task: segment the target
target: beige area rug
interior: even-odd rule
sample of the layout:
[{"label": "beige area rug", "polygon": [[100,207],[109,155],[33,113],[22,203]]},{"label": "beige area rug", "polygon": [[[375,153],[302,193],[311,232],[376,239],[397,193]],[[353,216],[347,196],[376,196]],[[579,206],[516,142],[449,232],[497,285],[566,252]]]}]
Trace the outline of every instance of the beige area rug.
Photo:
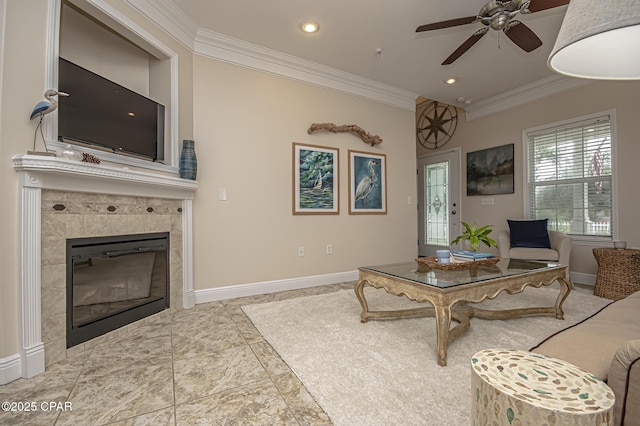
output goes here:
[{"label": "beige area rug", "polygon": [[[361,308],[353,291],[344,290],[333,293],[242,307],[245,312],[265,338],[293,370],[336,425],[470,425],[470,358],[479,350],[491,348],[528,349],[547,336],[589,316],[611,301],[591,295],[588,290],[575,289],[564,303],[565,321],[549,316],[527,317],[508,320],[489,320],[471,319],[471,329],[448,347],[448,367],[437,366],[435,348],[436,336],[434,318],[424,318],[360,322]],[[502,294],[493,300],[483,302],[482,306],[493,309],[497,307],[552,306],[558,293],[558,289],[553,288],[529,289],[518,295]],[[417,303],[367,287],[365,293],[371,310],[415,307]]]}]

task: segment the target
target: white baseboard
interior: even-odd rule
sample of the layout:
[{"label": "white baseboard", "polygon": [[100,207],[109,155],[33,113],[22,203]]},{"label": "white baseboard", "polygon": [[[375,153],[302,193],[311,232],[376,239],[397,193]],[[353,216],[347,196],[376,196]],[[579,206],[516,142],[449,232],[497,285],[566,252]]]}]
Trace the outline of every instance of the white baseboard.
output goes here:
[{"label": "white baseboard", "polygon": [[[199,290],[194,290],[195,304],[199,304],[241,297],[253,296],[283,291],[307,288],[318,286],[350,281],[356,281],[358,278],[358,271],[351,271],[347,272],[329,274],[263,282]],[[570,277],[573,282],[585,285],[595,285],[596,276],[592,274],[588,274],[575,272],[571,272]]]},{"label": "white baseboard", "polygon": [[0,359],[0,385],[4,385],[13,381],[21,377],[21,358],[19,354],[15,354],[8,357]]},{"label": "white baseboard", "polygon": [[291,290],[307,288],[350,281],[354,281],[358,279],[358,271],[345,272],[280,280],[254,283],[232,286],[199,290],[195,290],[195,304],[198,304],[235,298],[265,294]]},{"label": "white baseboard", "polygon": [[572,282],[586,285],[595,286],[596,279],[596,275],[576,272],[571,272],[570,274],[570,278]]},{"label": "white baseboard", "polygon": [[45,361],[44,344],[41,342],[33,346],[22,350],[20,354],[15,354],[0,360],[0,385],[6,384],[19,378],[31,378],[37,376],[45,371]]}]

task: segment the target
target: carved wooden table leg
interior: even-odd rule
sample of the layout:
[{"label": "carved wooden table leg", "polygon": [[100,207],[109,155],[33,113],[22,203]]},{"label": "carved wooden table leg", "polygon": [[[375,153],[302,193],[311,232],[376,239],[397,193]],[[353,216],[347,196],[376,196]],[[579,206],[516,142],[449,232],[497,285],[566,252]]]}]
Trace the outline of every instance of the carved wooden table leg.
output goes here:
[{"label": "carved wooden table leg", "polygon": [[449,334],[451,322],[451,306],[435,306],[435,314],[437,333],[437,348],[438,364],[441,366],[446,366],[447,351],[449,340]]},{"label": "carved wooden table leg", "polygon": [[557,319],[564,319],[564,314],[562,306],[569,294],[572,289],[572,285],[571,281],[561,277],[557,279],[561,286],[559,294],[555,304],[556,316]]},{"label": "carved wooden table leg", "polygon": [[365,299],[364,295],[364,291],[363,289],[366,282],[367,284],[367,280],[360,280],[354,288],[356,296],[358,300],[362,307],[361,318],[361,323],[366,323],[368,320],[367,316],[368,310],[368,305]]}]

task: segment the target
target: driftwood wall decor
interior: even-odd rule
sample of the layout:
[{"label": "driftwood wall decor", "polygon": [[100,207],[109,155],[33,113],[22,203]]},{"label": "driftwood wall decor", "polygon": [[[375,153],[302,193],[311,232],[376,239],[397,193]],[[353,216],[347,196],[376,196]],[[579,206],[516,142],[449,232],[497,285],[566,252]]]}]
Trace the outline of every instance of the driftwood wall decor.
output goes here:
[{"label": "driftwood wall decor", "polygon": [[377,135],[372,135],[368,133],[357,125],[342,125],[338,126],[332,123],[313,123],[308,130],[308,134],[312,134],[314,132],[318,130],[327,130],[334,133],[345,132],[351,132],[357,134],[365,143],[370,144],[374,146],[383,142],[381,138]]}]

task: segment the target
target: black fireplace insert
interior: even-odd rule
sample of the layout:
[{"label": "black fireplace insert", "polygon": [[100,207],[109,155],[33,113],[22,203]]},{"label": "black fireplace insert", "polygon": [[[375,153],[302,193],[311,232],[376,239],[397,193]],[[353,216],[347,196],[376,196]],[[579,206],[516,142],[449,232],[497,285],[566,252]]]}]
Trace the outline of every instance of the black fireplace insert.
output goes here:
[{"label": "black fireplace insert", "polygon": [[67,265],[67,349],[118,328],[169,308],[169,233],[140,234],[68,239],[66,251]]}]

